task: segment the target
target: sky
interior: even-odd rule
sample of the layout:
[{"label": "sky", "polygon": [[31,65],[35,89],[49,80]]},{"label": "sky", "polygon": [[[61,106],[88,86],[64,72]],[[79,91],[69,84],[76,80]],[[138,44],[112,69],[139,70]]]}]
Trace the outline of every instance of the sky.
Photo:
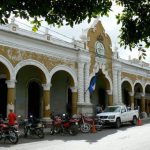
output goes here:
[{"label": "sky", "polygon": [[[106,33],[110,36],[112,43],[112,47],[113,51],[115,46],[117,46],[118,47],[119,57],[124,59],[128,60],[130,56],[131,59],[136,58],[138,59],[139,52],[138,52],[137,48],[136,48],[131,51],[128,49],[125,50],[122,46],[121,49],[118,43],[119,41],[118,34],[119,36],[119,30],[121,26],[122,25],[117,25],[117,21],[115,17],[115,15],[122,11],[122,8],[117,6],[114,3],[112,7],[112,11],[109,15],[109,17],[100,17],[99,20],[101,21]],[[59,38],[61,38],[65,39],[65,38],[66,37],[59,35],[61,34],[66,36],[70,38],[67,38],[66,38],[67,41],[68,39],[71,41],[72,37],[73,38],[76,40],[80,40],[80,37],[82,33],[82,29],[83,30],[90,27],[93,24],[94,20],[93,18],[89,24],[88,25],[87,20],[84,21],[80,24],[76,25],[75,24],[73,28],[66,26],[65,25],[59,28],[55,27],[48,27],[49,28],[50,28],[49,34],[50,34]],[[143,61],[150,63],[150,53],[147,52],[147,56],[145,60]],[[43,22],[42,26],[47,27],[47,26],[47,24]],[[26,24],[27,22],[20,20],[19,21],[20,23],[20,21]],[[17,18],[16,20],[18,20]],[[58,32],[59,34],[57,34]]]}]

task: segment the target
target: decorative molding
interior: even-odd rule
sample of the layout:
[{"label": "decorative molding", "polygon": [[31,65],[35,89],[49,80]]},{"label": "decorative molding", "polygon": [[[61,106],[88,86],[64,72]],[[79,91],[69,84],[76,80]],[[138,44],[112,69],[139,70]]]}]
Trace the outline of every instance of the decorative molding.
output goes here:
[{"label": "decorative molding", "polygon": [[150,81],[147,81],[145,84],[145,89],[148,84],[150,87]]},{"label": "decorative molding", "polygon": [[0,62],[1,62],[6,66],[9,71],[10,75],[10,79],[12,79],[13,73],[13,69],[14,69],[12,65],[9,60],[7,60],[4,56],[0,55]]},{"label": "decorative molding", "polygon": [[16,80],[6,80],[7,88],[15,88]]},{"label": "decorative molding", "polygon": [[89,63],[85,63],[85,66],[84,70],[85,68],[84,73],[84,91],[85,103],[91,103],[90,100],[90,94],[88,88],[90,83],[89,78],[90,67],[90,63],[88,62]]},{"label": "decorative molding", "polygon": [[[17,34],[10,32],[9,33],[7,29],[3,30],[5,31],[1,30],[1,25],[0,28],[0,44],[3,45],[7,45],[5,46],[16,48],[21,50],[22,51],[26,51],[38,53],[43,54],[49,56],[55,57],[61,59],[63,59],[62,58],[70,61],[74,61],[77,62],[78,58],[77,59],[77,54],[79,50],[78,51],[79,47],[78,45],[76,49],[75,49],[73,44],[72,43],[64,42],[64,45],[58,44],[62,42],[60,41],[58,39],[56,44],[55,40],[57,39],[53,39],[53,41],[51,37],[50,41],[48,41],[43,36],[46,36],[44,35],[36,36],[38,37],[42,36],[40,39],[33,38],[30,34],[27,36],[26,36],[23,34]],[[80,44],[80,49],[82,49],[82,47]],[[71,44],[71,47],[68,46]]]},{"label": "decorative molding", "polygon": [[77,92],[77,87],[73,86],[75,87],[70,87],[70,88],[73,93]]},{"label": "decorative molding", "polygon": [[122,65],[121,63],[116,60],[113,60],[112,69],[115,70],[122,71],[123,66]]},{"label": "decorative molding", "polygon": [[103,42],[104,39],[101,33],[97,36],[97,41],[102,42]]},{"label": "decorative molding", "polygon": [[112,86],[112,81],[109,75],[108,70],[106,70],[106,65],[104,64],[102,64],[98,62],[96,62],[94,68],[93,67],[93,72],[90,76],[89,80],[91,81],[92,77],[94,77],[95,74],[101,69],[103,74],[105,75],[106,79],[108,79],[108,80],[110,84],[110,89],[112,92],[112,88],[113,84]]},{"label": "decorative molding", "polygon": [[127,81],[131,86],[132,93],[134,90],[134,86],[132,80],[131,80],[127,77],[126,77],[121,80],[121,84],[122,86],[123,82]]},{"label": "decorative molding", "polygon": [[74,85],[76,88],[78,84],[77,81],[77,75],[75,69],[69,67],[65,65],[59,65],[55,67],[51,70],[50,69],[49,83],[51,83],[52,76],[58,71],[65,71],[69,73],[73,79],[74,83]]},{"label": "decorative molding", "polygon": [[32,44],[29,40],[28,44],[26,44],[23,42],[27,40],[25,40],[20,42],[19,40],[18,43],[11,42],[6,39],[7,40],[1,39],[1,36],[0,38],[0,44],[3,45],[7,45],[5,46],[16,48],[22,51],[26,51],[33,52],[49,56],[53,56],[51,57],[62,59],[63,57],[63,60],[67,60],[71,61],[76,62],[78,58],[77,59],[77,54],[78,50],[72,51],[70,50],[72,49],[67,49],[63,47],[57,45],[51,44],[52,45],[45,43],[44,45],[44,43],[40,45],[39,45],[37,41],[36,42],[32,42]]},{"label": "decorative molding", "polygon": [[147,78],[149,77],[150,67],[149,66],[145,67],[140,66],[142,65],[130,63],[132,62],[128,60],[122,60],[124,59],[115,60],[114,58],[114,62],[118,61],[116,62],[118,63],[122,66],[123,70],[123,72],[130,73],[128,74],[133,74],[141,76]]},{"label": "decorative molding", "polygon": [[46,91],[50,91],[50,89],[52,85],[53,84],[48,83],[46,84],[42,84],[43,90]]},{"label": "decorative molding", "polygon": [[113,104],[118,104],[119,103],[118,96],[119,98],[119,94],[118,87],[119,89],[118,84],[118,71],[117,70],[113,70],[112,74],[113,72]]},{"label": "decorative molding", "polygon": [[15,109],[14,104],[10,103],[12,104],[7,104],[7,114],[8,114],[10,109],[14,111],[14,107]]},{"label": "decorative molding", "polygon": [[49,73],[46,67],[41,63],[35,60],[31,59],[26,59],[28,60],[24,60],[20,62],[15,66],[14,70],[13,79],[16,80],[16,76],[19,70],[23,67],[28,65],[32,65],[37,67],[42,70],[44,75],[45,75],[46,79],[46,83],[50,83],[48,82],[49,80]]},{"label": "decorative molding", "polygon": [[[52,36],[51,35],[51,40],[49,41],[48,42],[46,38],[45,40],[45,33],[44,35],[42,34],[37,33],[39,32],[35,33],[33,32],[28,30],[19,28],[17,24],[13,23],[10,24],[6,25],[8,26],[0,26],[0,30],[5,31],[3,32],[7,31],[8,32],[9,30],[10,34],[14,33],[14,30],[13,32],[12,27],[16,27],[15,34],[16,32],[15,36],[19,36],[21,35],[23,37],[27,37],[38,40],[43,41],[50,43],[50,42],[57,45],[63,46],[65,47],[74,49],[74,44],[71,43],[67,41],[65,41],[61,39],[56,38]],[[83,49],[84,49],[84,47],[80,47]]]},{"label": "decorative molding", "polygon": [[84,96],[84,67],[85,63],[83,62],[78,62],[78,70],[77,74],[78,80],[78,103],[84,103],[84,99],[85,101]]},{"label": "decorative molding", "polygon": [[92,25],[91,26],[91,27],[93,30],[94,33],[96,30],[96,26],[98,23],[99,21],[100,23],[99,17],[100,19],[99,15],[94,21]]},{"label": "decorative molding", "polygon": [[106,91],[108,95],[112,95],[112,91],[110,90],[106,90]]},{"label": "decorative molding", "polygon": [[50,110],[50,104],[46,105],[48,106],[45,106],[45,110],[48,110],[46,111]]},{"label": "decorative molding", "polygon": [[144,90],[144,85],[143,85],[142,81],[138,80],[136,80],[133,85],[134,87],[138,82],[142,87]]},{"label": "decorative molding", "polygon": [[130,96],[134,96],[134,92],[128,92]]}]

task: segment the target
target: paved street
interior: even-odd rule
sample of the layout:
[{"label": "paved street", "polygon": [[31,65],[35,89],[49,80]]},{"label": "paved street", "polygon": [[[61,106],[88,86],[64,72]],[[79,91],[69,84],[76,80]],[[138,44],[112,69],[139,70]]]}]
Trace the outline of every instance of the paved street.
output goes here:
[{"label": "paved street", "polygon": [[64,136],[58,135],[51,136],[47,134],[43,140],[36,139],[32,137],[29,137],[26,139],[22,137],[17,145],[12,145],[8,143],[4,144],[3,145],[3,141],[0,141],[0,150],[69,150],[67,149],[74,150],[139,150],[143,149],[146,150],[150,150],[150,124],[148,123],[145,124],[141,126],[132,127],[128,125],[122,126],[119,130],[114,128],[106,128],[100,132],[94,133],[83,134],[81,133],[76,136],[72,136],[66,135]]}]

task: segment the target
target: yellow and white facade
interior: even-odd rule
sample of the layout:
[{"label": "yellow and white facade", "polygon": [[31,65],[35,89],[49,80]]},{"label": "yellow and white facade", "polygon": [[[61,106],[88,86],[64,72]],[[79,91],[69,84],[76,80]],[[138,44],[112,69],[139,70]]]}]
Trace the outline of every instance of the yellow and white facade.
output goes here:
[{"label": "yellow and white facade", "polygon": [[[141,111],[149,113],[150,105],[150,74],[149,76],[150,69],[149,64],[135,60],[124,60],[118,57],[118,53],[116,50],[112,51],[112,46],[111,41],[104,29],[100,21],[96,20],[91,27],[83,32],[81,36],[81,41],[77,41],[73,40],[71,43],[55,38],[49,34],[47,30],[46,30],[45,34],[34,33],[21,28],[12,20],[11,24],[4,26],[0,26],[0,112],[5,118],[9,109],[14,109],[15,112],[25,117],[30,113],[31,113],[37,117],[48,118],[50,110],[56,113],[61,113],[68,112],[72,114],[79,113],[94,113],[95,107],[98,104],[105,106],[117,104],[122,104],[131,105],[133,109],[135,105],[141,106]],[[97,74],[96,87],[94,91],[91,95],[87,89],[95,74]]]}]

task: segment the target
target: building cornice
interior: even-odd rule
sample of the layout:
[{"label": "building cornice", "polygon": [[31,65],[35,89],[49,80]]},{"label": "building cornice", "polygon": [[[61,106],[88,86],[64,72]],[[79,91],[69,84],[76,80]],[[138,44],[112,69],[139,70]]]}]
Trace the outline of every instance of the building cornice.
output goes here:
[{"label": "building cornice", "polygon": [[16,48],[23,51],[27,51],[34,52],[42,54],[51,56],[57,58],[65,59],[73,61],[77,61],[78,60],[77,55],[78,57],[78,51],[80,50],[75,49],[67,48],[63,46],[58,45],[51,43],[49,43],[42,41],[30,38],[24,37],[20,37],[20,36],[7,33],[3,32],[0,31],[0,44],[6,46]]},{"label": "building cornice", "polygon": [[[113,67],[114,69],[121,70],[123,72],[130,73],[128,74],[133,74],[145,77],[145,78],[149,78],[150,76],[149,77],[150,67],[143,67],[140,65],[131,63],[126,60],[119,59],[115,60],[114,58],[113,63]],[[122,66],[120,67],[115,67],[117,66]]]}]

